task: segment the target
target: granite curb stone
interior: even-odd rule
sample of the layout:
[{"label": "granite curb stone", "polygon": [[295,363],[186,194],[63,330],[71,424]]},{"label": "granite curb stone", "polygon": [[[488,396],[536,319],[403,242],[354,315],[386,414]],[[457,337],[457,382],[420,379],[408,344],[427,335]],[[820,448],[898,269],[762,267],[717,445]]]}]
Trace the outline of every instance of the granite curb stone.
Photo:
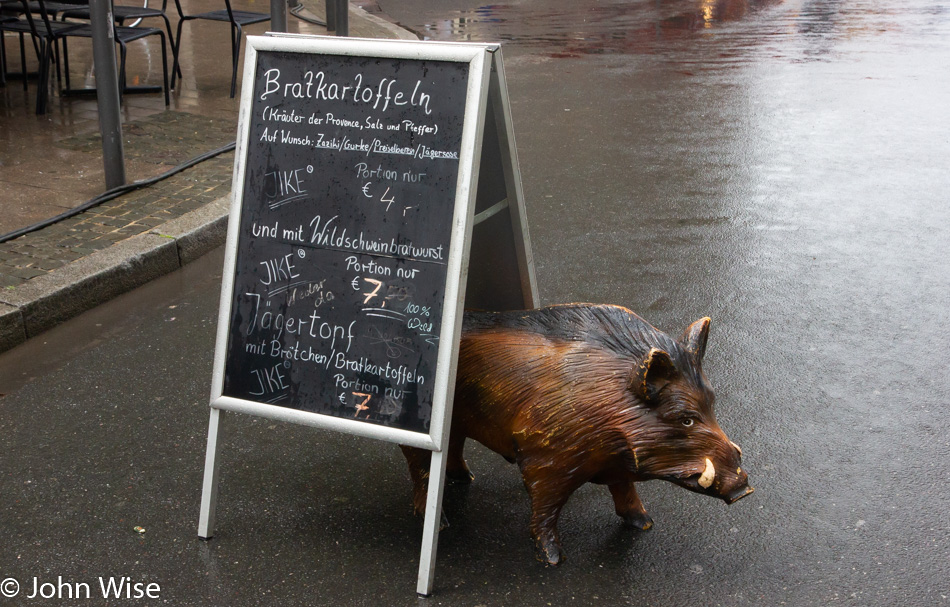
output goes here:
[{"label": "granite curb stone", "polygon": [[57,270],[31,280],[18,288],[4,290],[0,295],[0,302],[19,309],[24,330],[24,339],[33,337],[72,317],[180,267],[175,241],[148,233],[131,237],[99,251],[94,252]]},{"label": "granite curb stone", "polygon": [[21,310],[17,307],[0,303],[0,351],[4,351],[26,341],[26,334]]},{"label": "granite curb stone", "polygon": [[149,233],[167,239],[173,239],[176,245],[180,265],[183,266],[208,253],[225,242],[226,238],[231,196],[227,195],[219,198],[197,209],[157,227]]}]

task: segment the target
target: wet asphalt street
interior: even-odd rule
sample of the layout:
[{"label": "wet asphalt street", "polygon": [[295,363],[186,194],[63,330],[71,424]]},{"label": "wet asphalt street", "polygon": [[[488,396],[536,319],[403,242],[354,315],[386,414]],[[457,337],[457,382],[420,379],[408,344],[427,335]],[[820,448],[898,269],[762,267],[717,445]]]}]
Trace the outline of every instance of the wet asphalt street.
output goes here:
[{"label": "wet asphalt street", "polygon": [[[742,450],[756,494],[731,506],[655,481],[640,490],[656,527],[642,534],[621,528],[605,488],[586,485],[567,504],[560,526],[567,562],[553,571],[534,561],[528,532],[528,501],[515,467],[473,444],[466,453],[477,480],[468,488],[448,487],[444,509],[452,525],[440,535],[435,597],[423,601],[414,594],[421,525],[411,517],[409,481],[400,453],[387,444],[236,415],[227,417],[216,538],[205,544],[196,533],[221,262],[219,252],[0,356],[0,579],[15,578],[28,593],[34,580],[96,583],[104,575],[160,584],[161,599],[109,603],[188,605],[950,605],[950,368],[950,268],[950,111],[950,3],[855,0],[649,0],[638,2],[535,0],[478,8],[477,3],[378,0],[389,15],[428,38],[502,41],[542,303],[588,301],[623,304],[674,335],[703,315],[714,319],[705,367],[717,392],[718,422]],[[102,604],[18,597],[0,605]]]}]

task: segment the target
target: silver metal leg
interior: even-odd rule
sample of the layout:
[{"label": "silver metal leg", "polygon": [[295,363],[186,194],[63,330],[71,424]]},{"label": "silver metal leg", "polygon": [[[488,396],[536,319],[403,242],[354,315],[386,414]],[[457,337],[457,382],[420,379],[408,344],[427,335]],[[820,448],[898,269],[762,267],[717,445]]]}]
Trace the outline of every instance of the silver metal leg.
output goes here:
[{"label": "silver metal leg", "polygon": [[424,596],[429,596],[432,592],[434,578],[439,528],[441,521],[441,513],[446,464],[445,450],[433,452],[430,465],[428,490],[417,589],[417,593]]},{"label": "silver metal leg", "polygon": [[217,498],[219,463],[218,453],[219,447],[219,430],[223,411],[212,407],[210,415],[207,446],[198,531],[199,538],[209,539],[214,535],[215,511]]}]

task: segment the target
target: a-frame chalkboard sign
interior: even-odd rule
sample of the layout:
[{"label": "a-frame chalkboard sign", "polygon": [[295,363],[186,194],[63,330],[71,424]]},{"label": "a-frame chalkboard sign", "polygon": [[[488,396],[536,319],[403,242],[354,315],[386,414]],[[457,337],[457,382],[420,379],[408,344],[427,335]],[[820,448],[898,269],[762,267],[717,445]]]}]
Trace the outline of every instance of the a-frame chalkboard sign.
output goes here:
[{"label": "a-frame chalkboard sign", "polygon": [[207,539],[213,535],[222,413],[234,411],[430,449],[433,454],[417,591],[428,596],[432,588],[458,345],[463,306],[485,309],[519,309],[537,306],[537,294],[500,47],[496,45],[347,39],[282,34],[248,37],[216,347],[199,535]]}]

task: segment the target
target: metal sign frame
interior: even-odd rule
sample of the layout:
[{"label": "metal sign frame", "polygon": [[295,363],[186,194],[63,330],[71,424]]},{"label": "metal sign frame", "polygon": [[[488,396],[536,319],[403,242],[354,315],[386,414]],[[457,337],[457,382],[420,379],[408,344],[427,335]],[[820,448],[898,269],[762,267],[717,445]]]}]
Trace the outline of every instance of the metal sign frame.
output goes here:
[{"label": "metal sign frame", "polygon": [[[223,411],[230,411],[352,434],[433,451],[432,457],[417,592],[427,597],[432,591],[445,471],[445,451],[449,431],[463,308],[465,303],[470,248],[474,225],[508,209],[506,236],[512,238],[515,253],[506,287],[520,289],[524,307],[535,307],[538,300],[507,96],[499,44],[448,43],[325,37],[290,34],[269,34],[265,36],[249,36],[244,68],[232,189],[232,197],[216,339],[209,426],[198,535],[206,540],[213,535],[218,485],[220,436]],[[240,228],[258,53],[271,51],[310,54],[460,62],[467,63],[469,68],[450,247],[435,377],[430,430],[427,434],[230,397],[223,395],[226,358]],[[477,197],[483,138],[489,106],[494,110],[491,121],[499,148],[489,153],[498,155],[504,169],[500,186],[508,196],[476,214],[477,206],[487,206]]]}]

